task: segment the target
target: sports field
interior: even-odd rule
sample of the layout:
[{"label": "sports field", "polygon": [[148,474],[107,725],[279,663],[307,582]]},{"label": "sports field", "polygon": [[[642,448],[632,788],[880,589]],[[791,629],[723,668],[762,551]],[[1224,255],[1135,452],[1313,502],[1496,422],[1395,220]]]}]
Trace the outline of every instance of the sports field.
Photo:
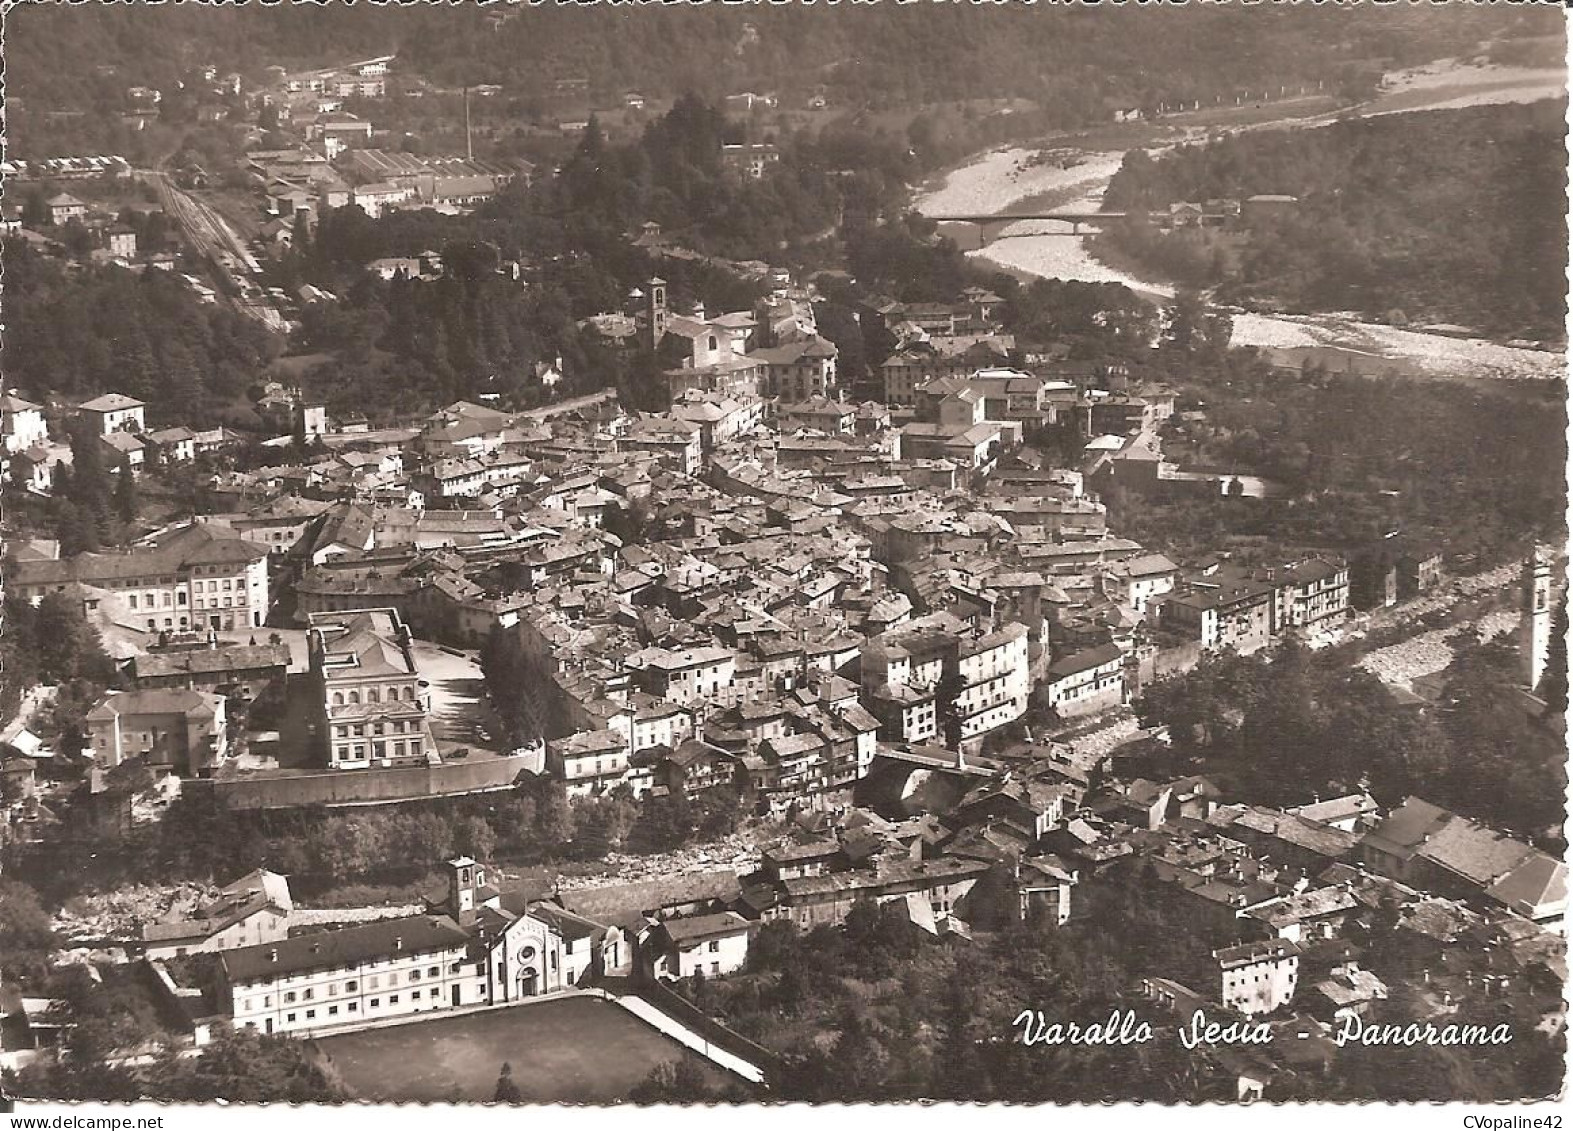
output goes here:
[{"label": "sports field", "polygon": [[[330,1056],[340,1076],[360,1099],[387,1102],[492,1101],[502,1063],[510,1063],[514,1081],[526,1101],[600,1103],[621,1100],[659,1064],[695,1055],[613,1003],[590,997],[577,997],[318,1039],[317,1045]],[[728,1075],[701,1060],[711,1084],[720,1084]]]}]

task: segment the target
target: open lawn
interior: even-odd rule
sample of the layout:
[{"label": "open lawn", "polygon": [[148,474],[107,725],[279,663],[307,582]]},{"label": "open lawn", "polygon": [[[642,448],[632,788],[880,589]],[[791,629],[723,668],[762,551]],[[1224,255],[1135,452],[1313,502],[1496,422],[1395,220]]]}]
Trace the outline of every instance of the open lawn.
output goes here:
[{"label": "open lawn", "polygon": [[[527,1102],[605,1103],[621,1100],[659,1064],[695,1055],[611,1002],[585,996],[319,1039],[317,1043],[358,1098],[380,1102],[491,1101],[502,1063],[510,1063],[514,1081]],[[709,1084],[718,1086],[731,1077],[701,1060]]]}]

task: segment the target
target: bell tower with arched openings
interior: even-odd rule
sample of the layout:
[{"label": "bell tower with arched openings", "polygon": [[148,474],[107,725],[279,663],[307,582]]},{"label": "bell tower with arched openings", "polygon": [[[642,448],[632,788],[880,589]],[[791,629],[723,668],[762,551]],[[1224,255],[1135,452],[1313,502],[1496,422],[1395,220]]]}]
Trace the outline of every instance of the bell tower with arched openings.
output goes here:
[{"label": "bell tower with arched openings", "polygon": [[667,329],[668,310],[667,305],[666,280],[653,276],[648,282],[646,290],[646,310],[650,348],[655,349],[663,339]]}]

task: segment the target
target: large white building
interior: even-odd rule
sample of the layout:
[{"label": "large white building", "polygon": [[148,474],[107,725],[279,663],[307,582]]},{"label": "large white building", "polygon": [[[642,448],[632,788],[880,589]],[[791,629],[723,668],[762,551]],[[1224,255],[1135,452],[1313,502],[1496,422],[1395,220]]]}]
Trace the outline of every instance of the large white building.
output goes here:
[{"label": "large white building", "polygon": [[319,733],[326,745],[328,766],[336,770],[425,764],[438,753],[429,724],[430,696],[422,686],[413,651],[413,638],[393,608],[380,608],[339,613],[314,613],[309,616],[308,641],[310,671],[320,704]]},{"label": "large white building", "polygon": [[4,452],[9,456],[47,442],[48,436],[47,426],[41,407],[11,393],[0,395],[0,439],[3,443]]},{"label": "large white building", "polygon": [[228,530],[193,522],[158,536],[149,544],[117,553],[83,553],[68,559],[18,560],[7,566],[7,590],[36,605],[45,595],[78,585],[102,591],[91,600],[112,604],[106,611],[117,621],[149,632],[211,629],[229,631],[262,626],[269,608],[266,548],[235,536]]},{"label": "large white building", "polygon": [[120,431],[139,433],[145,431],[144,402],[120,393],[108,393],[83,403],[79,408],[80,412],[94,421],[97,434],[106,435]]},{"label": "large white building", "polygon": [[533,902],[516,892],[501,893],[487,886],[483,867],[463,856],[448,863],[449,895],[429,913],[293,937],[221,953],[219,995],[236,1025],[269,1033],[301,1034],[358,1028],[383,1020],[478,1006],[500,1006],[581,985],[591,973],[625,973],[632,959],[621,928],[602,926],[555,905]]}]

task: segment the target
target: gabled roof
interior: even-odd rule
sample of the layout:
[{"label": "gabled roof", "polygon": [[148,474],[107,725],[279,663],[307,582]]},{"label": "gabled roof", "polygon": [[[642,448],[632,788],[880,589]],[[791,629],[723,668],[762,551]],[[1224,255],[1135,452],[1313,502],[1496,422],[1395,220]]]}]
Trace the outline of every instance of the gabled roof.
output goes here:
[{"label": "gabled roof", "polygon": [[716,902],[729,903],[737,898],[741,889],[736,873],[728,869],[624,883],[560,893],[556,900],[570,911],[597,922],[616,923],[631,913],[655,913],[692,903]]},{"label": "gabled roof", "polygon": [[669,919],[663,923],[662,928],[673,943],[680,948],[704,941],[749,932],[752,925],[740,915],[730,910],[721,913]]},{"label": "gabled roof", "polygon": [[1531,916],[1554,911],[1560,906],[1565,908],[1567,897],[1567,866],[1540,852],[1533,852],[1529,857],[1499,879],[1487,889],[1486,894],[1518,913]]},{"label": "gabled roof", "polygon": [[217,695],[195,690],[179,689],[153,689],[141,691],[110,692],[87,715],[88,721],[98,721],[131,714],[180,714],[190,718],[212,716],[222,709],[223,700]]},{"label": "gabled roof", "polygon": [[1105,644],[1070,655],[1059,660],[1049,667],[1049,676],[1060,678],[1097,668],[1121,658],[1123,654],[1115,644]]},{"label": "gabled roof", "polygon": [[220,958],[232,982],[243,982],[388,958],[401,954],[414,954],[466,946],[471,936],[449,917],[421,915],[380,921],[354,927],[297,936],[274,942],[223,952]]},{"label": "gabled roof", "polygon": [[145,407],[145,402],[136,399],[119,393],[108,393],[92,399],[80,405],[80,409],[87,411],[107,413],[137,407]]}]

